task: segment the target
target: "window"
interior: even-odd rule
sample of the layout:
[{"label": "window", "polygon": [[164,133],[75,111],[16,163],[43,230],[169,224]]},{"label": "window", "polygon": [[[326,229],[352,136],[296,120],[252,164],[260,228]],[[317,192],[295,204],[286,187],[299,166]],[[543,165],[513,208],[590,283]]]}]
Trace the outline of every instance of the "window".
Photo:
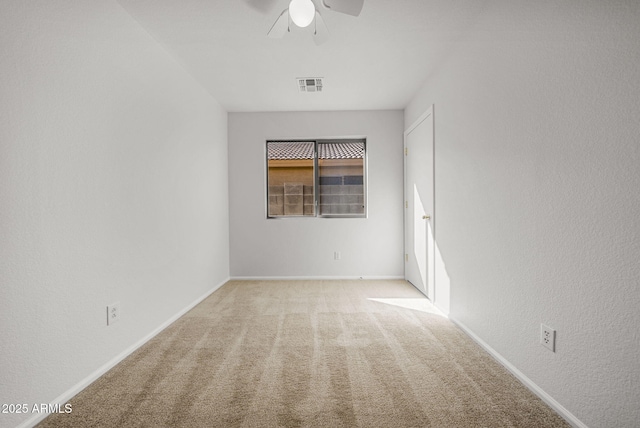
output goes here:
[{"label": "window", "polygon": [[352,140],[275,141],[267,141],[267,182],[268,218],[296,216],[325,217],[366,217],[365,200],[366,141],[362,139]]}]

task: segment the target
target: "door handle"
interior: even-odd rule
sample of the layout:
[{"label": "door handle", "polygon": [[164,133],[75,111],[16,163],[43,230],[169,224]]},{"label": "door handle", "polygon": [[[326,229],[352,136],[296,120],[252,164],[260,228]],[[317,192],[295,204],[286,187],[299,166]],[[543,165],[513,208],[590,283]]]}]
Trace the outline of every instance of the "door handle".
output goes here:
[{"label": "door handle", "polygon": [[422,219],[429,220],[431,217],[428,215],[424,215],[423,214]]}]

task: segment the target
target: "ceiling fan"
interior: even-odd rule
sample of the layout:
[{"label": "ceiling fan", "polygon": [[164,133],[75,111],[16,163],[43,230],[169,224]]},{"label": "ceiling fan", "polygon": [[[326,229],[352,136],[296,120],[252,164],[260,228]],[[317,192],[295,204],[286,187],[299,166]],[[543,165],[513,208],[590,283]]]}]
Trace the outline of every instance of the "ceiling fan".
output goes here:
[{"label": "ceiling fan", "polygon": [[[328,30],[321,15],[312,0],[291,0],[288,8],[284,9],[274,23],[268,33],[268,36],[272,38],[281,38],[286,33],[290,31],[290,25],[292,21],[296,26],[303,28],[313,24],[313,39],[317,46],[323,43],[328,39]],[[324,8],[328,10],[353,16],[359,16],[365,0],[320,0]]]}]

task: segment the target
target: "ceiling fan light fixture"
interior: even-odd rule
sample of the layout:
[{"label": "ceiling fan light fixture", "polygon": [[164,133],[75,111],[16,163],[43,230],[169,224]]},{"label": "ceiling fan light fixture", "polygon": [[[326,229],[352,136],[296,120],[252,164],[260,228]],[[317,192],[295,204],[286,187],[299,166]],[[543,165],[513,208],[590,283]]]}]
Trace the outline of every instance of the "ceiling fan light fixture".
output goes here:
[{"label": "ceiling fan light fixture", "polygon": [[315,6],[311,0],[291,0],[289,7],[289,12],[291,19],[297,26],[302,28],[306,27],[311,24],[314,18],[315,14]]}]

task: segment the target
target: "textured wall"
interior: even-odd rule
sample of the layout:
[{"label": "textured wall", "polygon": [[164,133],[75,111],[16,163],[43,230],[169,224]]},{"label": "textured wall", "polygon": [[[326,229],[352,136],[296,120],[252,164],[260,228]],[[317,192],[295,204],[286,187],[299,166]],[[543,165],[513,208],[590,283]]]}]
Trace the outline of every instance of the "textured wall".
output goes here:
[{"label": "textured wall", "polygon": [[[451,314],[589,427],[637,427],[640,420],[640,286],[640,192],[640,42],[640,5],[637,1],[493,2],[485,2],[485,10],[474,26],[449,45],[448,52],[404,113],[407,127],[432,103],[435,107],[437,241],[451,282]],[[557,353],[551,353],[537,343],[541,322],[557,329]]]},{"label": "textured wall", "polygon": [[[1,1],[0,6],[0,335],[0,403],[51,403],[228,277],[228,234],[226,112],[145,33],[114,1],[55,1]],[[106,305],[119,300],[123,315],[120,323],[106,327]],[[32,415],[0,414],[0,427],[13,427]]]},{"label": "textured wall", "polygon": [[[358,112],[229,113],[230,229],[231,275],[239,277],[250,276],[311,276],[320,277],[403,276],[402,209],[403,180],[402,137],[403,111],[362,111]],[[265,145],[266,139],[286,139],[358,136],[367,136],[368,176],[368,219],[309,218],[266,219]],[[341,260],[334,260],[334,251],[341,251]]]}]

